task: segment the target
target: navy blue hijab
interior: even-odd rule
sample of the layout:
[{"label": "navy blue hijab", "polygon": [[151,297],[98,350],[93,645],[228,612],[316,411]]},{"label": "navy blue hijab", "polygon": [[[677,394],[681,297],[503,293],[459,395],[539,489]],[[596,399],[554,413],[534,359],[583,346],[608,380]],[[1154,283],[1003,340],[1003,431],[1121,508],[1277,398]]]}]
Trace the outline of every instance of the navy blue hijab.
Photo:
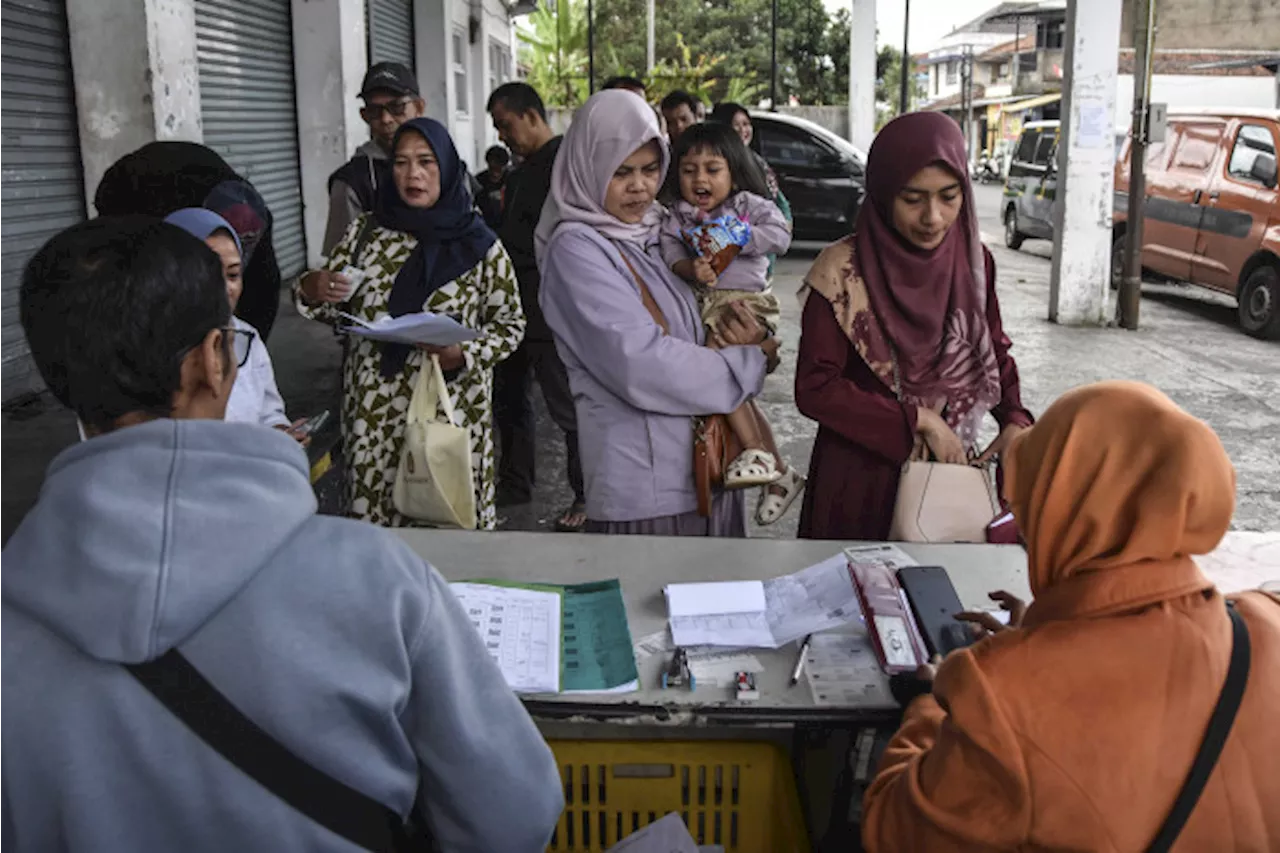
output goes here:
[{"label": "navy blue hijab", "polygon": [[[419,242],[396,276],[388,302],[389,314],[396,317],[421,311],[430,295],[480,263],[498,238],[474,209],[467,174],[446,127],[431,118],[418,118],[405,122],[397,131],[392,148],[394,152],[405,133],[414,132],[425,138],[438,160],[440,177],[440,194],[436,203],[429,209],[413,208],[403,201],[393,181],[384,181],[379,186],[374,209],[375,220],[380,227],[414,236]],[[388,379],[402,369],[411,351],[409,346],[384,344],[381,372]]]}]

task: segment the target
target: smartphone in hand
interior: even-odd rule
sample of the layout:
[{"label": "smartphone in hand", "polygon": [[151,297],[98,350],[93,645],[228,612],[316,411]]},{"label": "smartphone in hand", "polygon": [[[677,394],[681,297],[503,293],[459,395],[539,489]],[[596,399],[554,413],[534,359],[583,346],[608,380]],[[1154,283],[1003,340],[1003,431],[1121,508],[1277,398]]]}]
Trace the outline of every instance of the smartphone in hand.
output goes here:
[{"label": "smartphone in hand", "polygon": [[906,595],[930,655],[946,655],[950,652],[972,644],[975,638],[968,625],[955,619],[955,614],[965,611],[945,569],[937,566],[914,566],[897,569],[898,580]]},{"label": "smartphone in hand", "polygon": [[299,439],[313,437],[326,423],[330,416],[330,412],[326,410],[308,419],[295,430],[295,434]]}]

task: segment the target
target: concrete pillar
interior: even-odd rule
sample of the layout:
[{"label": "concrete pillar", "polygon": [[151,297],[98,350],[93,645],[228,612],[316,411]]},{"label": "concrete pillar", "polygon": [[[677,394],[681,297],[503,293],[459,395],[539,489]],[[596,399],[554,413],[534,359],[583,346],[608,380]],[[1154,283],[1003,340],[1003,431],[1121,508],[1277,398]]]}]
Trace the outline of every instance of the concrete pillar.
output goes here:
[{"label": "concrete pillar", "polygon": [[451,128],[454,108],[451,91],[450,38],[453,31],[452,18],[447,0],[414,0],[414,11],[416,72],[423,97],[426,103],[426,114]]},{"label": "concrete pillar", "polygon": [[852,0],[849,75],[849,108],[850,142],[864,152],[868,150],[875,133],[876,117],[875,97],[876,79],[876,0]]},{"label": "concrete pillar", "polygon": [[150,142],[160,140],[203,141],[196,50],[194,0],[66,0],[86,197],[91,211],[94,194],[105,170],[122,156]]},{"label": "concrete pillar", "polygon": [[1057,198],[1054,207],[1055,240],[1051,273],[1049,319],[1062,324],[1102,325],[1108,322],[1115,150],[1113,134],[1122,5],[1111,0],[1071,0],[1068,6],[1061,137],[1058,152]]},{"label": "concrete pillar", "polygon": [[308,266],[319,265],[328,206],[328,176],[350,158],[355,148],[369,139],[368,127],[360,117],[358,95],[367,64],[364,0],[292,0],[293,45],[301,179]]}]

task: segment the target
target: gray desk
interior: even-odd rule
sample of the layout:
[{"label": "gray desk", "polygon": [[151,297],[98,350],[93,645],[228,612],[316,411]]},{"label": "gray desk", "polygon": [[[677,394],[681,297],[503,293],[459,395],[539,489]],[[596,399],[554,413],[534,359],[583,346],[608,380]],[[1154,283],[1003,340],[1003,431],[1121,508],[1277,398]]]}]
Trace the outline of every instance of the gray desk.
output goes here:
[{"label": "gray desk", "polygon": [[[667,617],[662,587],[673,582],[765,579],[799,570],[840,552],[845,543],[802,541],[703,539],[527,533],[479,533],[458,531],[400,530],[396,532],[450,581],[486,578],[568,584],[613,578],[621,580],[633,640],[664,629]],[[787,686],[797,651],[793,643],[778,650],[752,650],[766,671],[756,676],[761,698],[749,704],[736,701],[730,688],[703,685],[693,692],[683,688],[663,690],[658,683],[666,656],[650,656],[639,661],[641,690],[626,694],[525,697],[530,712],[541,719],[597,720],[618,723],[689,726],[709,723],[745,725],[848,722],[891,716],[892,708],[815,707],[808,685]],[[969,607],[991,607],[987,592],[1002,588],[1029,599],[1024,552],[1017,547],[981,545],[903,546],[922,565],[945,565],[962,602]]]}]

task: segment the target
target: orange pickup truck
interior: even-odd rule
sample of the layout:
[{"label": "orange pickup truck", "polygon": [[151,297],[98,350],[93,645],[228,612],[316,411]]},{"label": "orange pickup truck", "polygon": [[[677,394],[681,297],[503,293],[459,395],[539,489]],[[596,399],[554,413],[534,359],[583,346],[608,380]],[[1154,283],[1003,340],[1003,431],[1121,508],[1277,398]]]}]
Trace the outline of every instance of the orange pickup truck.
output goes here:
[{"label": "orange pickup truck", "polygon": [[[1144,270],[1159,277],[1201,285],[1236,297],[1240,324],[1246,332],[1258,338],[1280,339],[1280,191],[1277,187],[1277,151],[1280,144],[1280,110],[1251,110],[1225,109],[1170,112],[1166,140],[1149,146],[1146,158],[1147,189],[1142,254]],[[1119,277],[1126,240],[1130,174],[1130,141],[1124,143],[1116,170],[1113,257],[1113,275]]]}]

